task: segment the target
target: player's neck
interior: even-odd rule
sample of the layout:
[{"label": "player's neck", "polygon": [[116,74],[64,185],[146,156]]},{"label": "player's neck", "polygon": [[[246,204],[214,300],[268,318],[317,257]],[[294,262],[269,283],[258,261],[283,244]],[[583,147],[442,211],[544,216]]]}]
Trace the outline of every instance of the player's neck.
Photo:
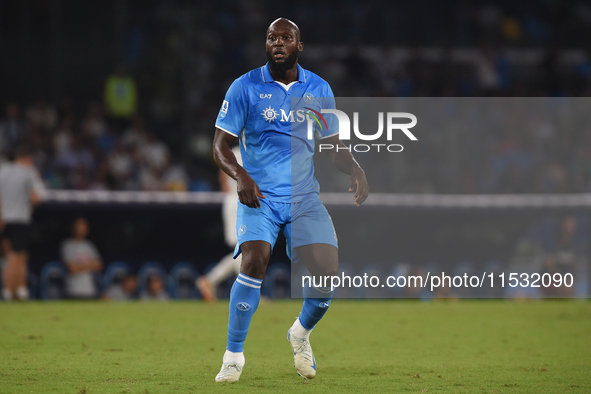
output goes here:
[{"label": "player's neck", "polygon": [[298,80],[298,75],[297,62],[293,67],[285,71],[281,70],[274,70],[270,68],[271,75],[275,81],[280,82],[286,85]]}]

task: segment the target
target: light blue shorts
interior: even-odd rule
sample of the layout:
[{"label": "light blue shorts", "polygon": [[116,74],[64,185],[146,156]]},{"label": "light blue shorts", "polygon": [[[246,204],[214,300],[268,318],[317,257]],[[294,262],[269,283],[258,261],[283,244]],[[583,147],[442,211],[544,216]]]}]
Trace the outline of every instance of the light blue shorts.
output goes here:
[{"label": "light blue shorts", "polygon": [[338,241],[330,215],[317,195],[312,195],[302,201],[293,203],[283,203],[260,198],[261,208],[250,208],[239,202],[238,204],[236,229],[238,241],[234,254],[236,258],[241,252],[241,244],[248,241],[266,241],[274,248],[279,232],[282,230],[286,238],[287,244],[287,256],[292,259],[292,249],[301,246],[318,243],[333,245],[338,248]]}]

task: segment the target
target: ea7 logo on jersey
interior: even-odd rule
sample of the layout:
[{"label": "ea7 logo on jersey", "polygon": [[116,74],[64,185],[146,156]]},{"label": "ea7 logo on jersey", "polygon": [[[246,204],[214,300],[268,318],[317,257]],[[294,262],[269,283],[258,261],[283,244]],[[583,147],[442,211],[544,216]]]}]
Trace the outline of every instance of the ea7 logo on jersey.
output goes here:
[{"label": "ea7 logo on jersey", "polygon": [[261,99],[271,99],[272,95],[273,94],[265,94],[261,93],[260,96]]}]

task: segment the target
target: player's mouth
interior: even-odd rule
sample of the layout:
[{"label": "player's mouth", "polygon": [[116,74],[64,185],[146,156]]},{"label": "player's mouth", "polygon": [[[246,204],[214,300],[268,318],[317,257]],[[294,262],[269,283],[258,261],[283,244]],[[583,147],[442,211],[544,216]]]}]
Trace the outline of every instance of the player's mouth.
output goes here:
[{"label": "player's mouth", "polygon": [[286,57],[284,52],[280,51],[276,52],[274,52],[273,55],[274,59],[284,59]]}]

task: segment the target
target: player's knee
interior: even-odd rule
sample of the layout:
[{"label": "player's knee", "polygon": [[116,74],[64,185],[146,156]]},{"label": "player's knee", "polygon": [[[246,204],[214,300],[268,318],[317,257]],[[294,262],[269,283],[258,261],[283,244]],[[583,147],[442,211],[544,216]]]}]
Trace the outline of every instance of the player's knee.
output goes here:
[{"label": "player's knee", "polygon": [[315,245],[311,248],[303,250],[304,254],[304,260],[308,269],[313,275],[330,276],[338,275],[338,253],[336,249],[331,247],[327,248],[322,245]]},{"label": "player's knee", "polygon": [[264,256],[259,254],[260,255],[255,255],[243,256],[240,271],[244,274],[251,277],[259,279],[263,278],[265,274],[267,266],[267,260]]},{"label": "player's knee", "polygon": [[338,260],[330,260],[320,264],[320,267],[321,275],[335,276],[338,275]]}]

